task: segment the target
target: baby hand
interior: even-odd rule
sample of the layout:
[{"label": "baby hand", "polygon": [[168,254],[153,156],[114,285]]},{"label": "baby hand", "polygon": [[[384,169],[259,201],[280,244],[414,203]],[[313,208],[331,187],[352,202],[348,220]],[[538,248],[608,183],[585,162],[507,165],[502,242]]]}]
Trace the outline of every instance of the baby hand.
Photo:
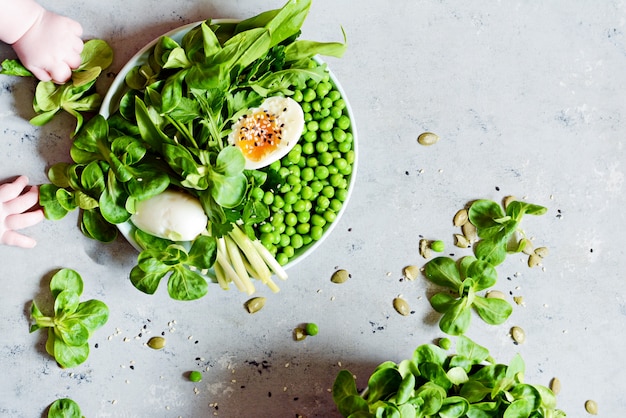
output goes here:
[{"label": "baby hand", "polygon": [[42,9],[36,21],[21,38],[16,41],[12,46],[22,64],[32,72],[35,77],[42,81],[52,81],[59,84],[66,82],[71,76],[71,71],[81,64],[80,54],[83,48],[82,33],[82,26],[77,22],[71,19]]},{"label": "baby hand", "polygon": [[0,244],[4,244],[26,248],[33,248],[37,241],[14,231],[31,226],[43,220],[44,216],[42,209],[26,212],[36,204],[37,204],[39,195],[37,187],[31,187],[26,193],[22,193],[28,184],[28,178],[25,176],[21,176],[12,182],[0,185]]}]

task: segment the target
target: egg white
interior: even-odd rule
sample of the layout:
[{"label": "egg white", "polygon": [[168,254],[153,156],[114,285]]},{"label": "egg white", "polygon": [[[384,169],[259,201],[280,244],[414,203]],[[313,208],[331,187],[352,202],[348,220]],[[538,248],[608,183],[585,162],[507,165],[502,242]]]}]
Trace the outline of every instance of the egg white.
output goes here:
[{"label": "egg white", "polygon": [[131,222],[138,228],[145,232],[158,237],[178,241],[191,241],[207,229],[208,218],[199,201],[187,193],[171,190],[166,190],[161,194],[137,203],[135,207],[135,212],[131,217]]},{"label": "egg white", "polygon": [[[258,108],[247,109],[246,116],[252,115],[260,111],[265,111],[274,117],[281,131],[281,138],[275,150],[265,155],[261,159],[257,161],[250,159],[244,154],[246,158],[245,168],[251,170],[265,167],[285,156],[295,146],[303,132],[305,123],[303,110],[299,103],[291,98],[275,96],[267,98]],[[232,125],[232,131],[228,138],[230,144],[237,145],[237,140],[244,125],[244,116]]]}]

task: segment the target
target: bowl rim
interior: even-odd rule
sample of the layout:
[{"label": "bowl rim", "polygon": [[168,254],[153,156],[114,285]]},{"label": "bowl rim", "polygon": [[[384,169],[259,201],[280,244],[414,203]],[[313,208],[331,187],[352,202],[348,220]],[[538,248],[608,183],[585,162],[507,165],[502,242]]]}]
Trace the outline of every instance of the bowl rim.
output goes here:
[{"label": "bowl rim", "polygon": [[[123,94],[127,91],[125,80],[126,75],[135,67],[146,62],[152,49],[162,37],[169,37],[180,43],[185,34],[202,23],[210,20],[211,23],[235,23],[242,20],[237,19],[221,18],[219,19],[207,19],[189,23],[170,30],[158,36],[137,51],[121,68],[106,92],[99,110],[99,114],[106,118],[115,112]],[[282,267],[286,270],[296,265],[315,251],[326,239],[336,227],[346,210],[355,186],[358,163],[358,137],[353,110],[341,84],[331,69],[318,55],[312,58],[320,64],[326,64],[326,69],[334,86],[340,93],[345,103],[347,113],[351,123],[350,127],[353,138],[354,159],[347,188],[347,195],[334,221],[326,227],[321,238],[297,250],[295,256]],[[129,243],[139,252],[143,250],[132,236],[133,226],[131,221],[116,225],[118,230]]]}]

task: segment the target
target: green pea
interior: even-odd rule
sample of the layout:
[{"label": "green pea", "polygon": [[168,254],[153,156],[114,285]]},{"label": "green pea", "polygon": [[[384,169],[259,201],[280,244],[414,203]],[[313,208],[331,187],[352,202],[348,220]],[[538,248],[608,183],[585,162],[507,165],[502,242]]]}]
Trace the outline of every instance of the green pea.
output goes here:
[{"label": "green pea", "polygon": [[315,132],[319,129],[319,125],[317,121],[315,120],[310,120],[306,125],[308,131],[311,132]]},{"label": "green pea", "polygon": [[326,152],[321,153],[318,157],[320,163],[325,166],[329,166],[333,161],[333,158],[331,153],[326,151]]},{"label": "green pea", "polygon": [[304,186],[301,191],[301,195],[302,199],[307,200],[307,201],[311,200],[314,194],[314,193],[311,187],[307,185],[308,186]]},{"label": "green pea", "polygon": [[330,210],[328,210],[324,212],[324,215],[323,215],[327,222],[331,223],[335,221],[336,217],[336,213]]},{"label": "green pea", "polygon": [[317,241],[322,238],[323,234],[323,228],[320,226],[315,225],[311,227],[311,228],[309,236],[315,241]]},{"label": "green pea", "polygon": [[327,95],[331,89],[332,87],[329,83],[321,82],[323,83],[319,83],[316,89],[317,96],[319,97],[323,97]]},{"label": "green pea", "polygon": [[326,221],[323,217],[318,214],[313,214],[311,217],[311,223],[315,226],[323,227],[326,223]]},{"label": "green pea", "polygon": [[301,107],[303,111],[305,114],[305,121],[306,119],[306,114],[310,112],[312,110],[311,105],[309,102],[302,102],[301,105]]},{"label": "green pea", "polygon": [[296,230],[298,234],[305,235],[309,233],[310,229],[310,224],[306,223],[300,223],[296,228]]},{"label": "green pea", "polygon": [[351,165],[347,165],[344,170],[340,170],[340,173],[346,176],[350,175],[352,172],[352,167]]},{"label": "green pea", "polygon": [[188,376],[188,377],[191,382],[199,382],[202,380],[202,376],[201,372],[197,371],[191,371]]},{"label": "green pea", "polygon": [[326,186],[325,185],[321,192],[323,196],[324,196],[330,199],[331,198],[333,197],[335,192],[333,187],[329,185]]},{"label": "green pea", "polygon": [[308,233],[307,235],[303,235],[303,246],[305,246],[311,243],[313,240]]},{"label": "green pea", "polygon": [[347,136],[346,139],[346,140],[342,142],[338,145],[338,151],[345,154],[345,153],[349,152],[352,148],[352,144],[351,142],[347,140]]},{"label": "green pea", "polygon": [[312,109],[317,112],[319,112],[322,108],[321,102],[318,100],[316,100],[312,102]]},{"label": "green pea", "polygon": [[340,171],[344,171],[347,167],[349,165],[346,159],[341,157],[333,160],[333,165]]},{"label": "green pea", "polygon": [[326,196],[324,195],[320,195],[316,201],[316,203],[317,207],[321,209],[325,209],[329,207],[330,203],[330,199]]},{"label": "green pea", "polygon": [[276,255],[276,259],[278,263],[282,266],[286,265],[288,263],[289,259],[289,257],[284,253],[279,253]]},{"label": "green pea", "polygon": [[349,151],[345,153],[345,158],[346,160],[349,164],[353,164],[355,160],[355,152],[352,150]]},{"label": "green pea", "polygon": [[267,233],[272,232],[274,228],[272,224],[270,223],[264,223],[259,226],[259,231],[262,233]]},{"label": "green pea", "polygon": [[338,199],[334,198],[335,199],[331,199],[329,207],[329,209],[334,211],[335,212],[339,212],[342,206],[342,202]]},{"label": "green pea", "polygon": [[285,229],[284,234],[285,234],[290,237],[296,233],[296,230],[294,226],[287,226]]},{"label": "green pea", "polygon": [[281,224],[285,222],[284,221],[285,216],[283,212],[277,212],[272,215],[271,224],[272,226],[276,226]]},{"label": "green pea", "polygon": [[303,245],[303,241],[302,236],[296,234],[291,237],[291,244],[294,249],[298,249],[302,247]]},{"label": "green pea", "polygon": [[277,209],[281,209],[284,205],[284,200],[280,195],[276,195],[274,198],[273,206],[277,208]]},{"label": "green pea", "polygon": [[292,186],[300,182],[300,177],[296,175],[292,174],[291,174],[286,178],[287,184],[288,184]]},{"label": "green pea", "polygon": [[285,233],[286,234],[281,234],[279,243],[278,245],[283,248],[289,245],[290,243],[290,236]]},{"label": "green pea", "polygon": [[307,158],[307,166],[313,168],[317,167],[319,164],[318,159],[315,157],[311,157]]},{"label": "green pea", "polygon": [[345,101],[343,99],[339,99],[334,102],[334,106],[339,107],[337,108],[344,109],[345,107]]},{"label": "green pea", "polygon": [[310,131],[308,132],[307,132],[302,136],[305,142],[305,145],[316,141],[317,137],[317,133],[314,131]]},{"label": "green pea", "polygon": [[324,97],[321,103],[322,108],[325,109],[329,109],[331,108],[333,104],[333,100],[329,97]]},{"label": "green pea", "polygon": [[312,182],[311,183],[310,185],[315,194],[316,193],[320,193],[324,186],[321,181],[316,180]]},{"label": "green pea", "polygon": [[328,149],[328,145],[326,142],[322,141],[317,141],[315,145],[316,150],[318,153],[322,153],[327,151]]},{"label": "green pea", "polygon": [[302,147],[302,152],[307,155],[310,155],[314,153],[315,149],[315,147],[313,143],[312,144],[313,141],[309,142],[306,142]]},{"label": "green pea", "polygon": [[329,172],[327,166],[321,165],[315,168],[315,174],[318,179],[323,180],[329,177]]},{"label": "green pea", "polygon": [[306,206],[305,201],[306,200],[299,200],[293,204],[293,210],[296,212],[302,212],[304,211]]},{"label": "green pea", "polygon": [[290,170],[286,167],[281,167],[278,171],[279,176],[284,179],[285,178],[290,174]]},{"label": "green pea", "polygon": [[258,201],[262,200],[263,196],[264,193],[262,189],[258,187],[256,187],[252,189],[250,193],[250,197],[254,200]]},{"label": "green pea", "polygon": [[343,115],[338,118],[336,123],[339,128],[343,130],[345,130],[349,128],[351,123],[349,117],[345,115]]},{"label": "green pea", "polygon": [[305,206],[305,210],[297,213],[296,215],[299,223],[302,224],[307,224],[311,218],[310,209],[308,210],[307,211]]},{"label": "green pea", "polygon": [[330,117],[331,117],[336,120],[337,119],[339,119],[343,114],[342,109],[341,109],[338,107],[333,105],[330,109]]},{"label": "green pea", "polygon": [[329,144],[333,142],[334,140],[332,133],[333,132],[327,131],[325,132],[321,132],[321,134],[319,136],[322,141]]},{"label": "green pea", "polygon": [[314,90],[311,88],[307,88],[302,92],[303,96],[303,100],[306,102],[311,102],[316,99],[316,94]]},{"label": "green pea", "polygon": [[339,172],[339,171],[336,166],[332,165],[330,165],[327,167],[330,175],[338,174]]},{"label": "green pea", "polygon": [[341,93],[337,90],[333,90],[328,93],[328,98],[330,98],[333,102],[341,98]]},{"label": "green pea", "polygon": [[290,191],[286,193],[285,192],[284,198],[285,204],[291,204],[291,205],[297,201],[299,199],[298,198],[297,194],[291,191]]},{"label": "green pea", "polygon": [[322,119],[329,116],[330,114],[330,109],[328,108],[322,108],[319,113],[320,115],[320,119]]},{"label": "green pea", "polygon": [[334,126],[335,119],[332,118],[332,116],[330,116],[323,119],[319,122],[319,129],[326,132],[332,130]]},{"label": "green pea", "polygon": [[315,111],[312,115],[312,120],[314,121],[318,121],[318,122],[324,118],[325,116],[324,117],[321,110],[319,111]]},{"label": "green pea", "polygon": [[[342,202],[345,202],[347,199],[348,195],[348,191],[346,188],[346,186],[343,187],[336,190],[335,197]],[[347,186],[347,181],[346,184]]]},{"label": "green pea", "polygon": [[310,167],[306,167],[301,170],[301,179],[306,182],[308,182],[314,179],[314,169]]},{"label": "green pea", "polygon": [[337,127],[333,129],[333,136],[337,142],[341,142],[345,141],[346,137],[347,136],[345,131]]},{"label": "green pea", "polygon": [[283,253],[283,254],[290,258],[294,256],[295,252],[294,248],[290,245],[287,246],[282,249]]},{"label": "green pea", "polygon": [[289,226],[295,226],[297,223],[297,217],[295,213],[289,212],[285,217],[285,224]]},{"label": "green pea", "polygon": [[299,161],[301,154],[301,149],[296,150],[294,147],[287,155],[287,159],[290,163],[295,164]]},{"label": "green pea", "polygon": [[339,187],[342,182],[344,176],[338,173],[337,173],[331,175],[329,181],[331,186],[332,186],[335,188]]},{"label": "green pea", "polygon": [[262,233],[260,239],[263,245],[268,245],[273,244],[274,239],[274,235],[272,232]]},{"label": "green pea", "polygon": [[314,336],[318,334],[319,330],[318,331],[318,326],[314,323],[307,323],[305,327],[305,333],[310,336]]},{"label": "green pea", "polygon": [[298,90],[296,90],[292,96],[292,99],[298,102],[301,102],[303,99],[303,95],[302,91]]}]

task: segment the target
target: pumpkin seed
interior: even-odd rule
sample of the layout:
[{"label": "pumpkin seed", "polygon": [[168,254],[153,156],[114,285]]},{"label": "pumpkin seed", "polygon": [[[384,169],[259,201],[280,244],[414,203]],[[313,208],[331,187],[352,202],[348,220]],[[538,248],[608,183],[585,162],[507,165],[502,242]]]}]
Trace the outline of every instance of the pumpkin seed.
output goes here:
[{"label": "pumpkin seed", "polygon": [[413,265],[409,265],[405,267],[404,266],[403,272],[404,276],[409,280],[414,280],[418,277],[420,270],[421,269],[417,266]]},{"label": "pumpkin seed", "polygon": [[466,223],[468,222],[469,218],[467,209],[462,209],[458,211],[457,212],[453,218],[453,225],[456,227],[460,227]]},{"label": "pumpkin seed", "polygon": [[561,383],[559,379],[555,377],[551,379],[549,386],[554,395],[558,395],[560,393],[561,387]]},{"label": "pumpkin seed", "polygon": [[526,238],[522,238],[519,243],[520,247],[522,247],[522,252],[525,254],[529,255],[533,254],[534,251],[532,242],[528,239]]},{"label": "pumpkin seed", "polygon": [[486,297],[489,298],[506,299],[506,295],[502,292],[497,290],[492,290],[487,292]]},{"label": "pumpkin seed", "polygon": [[434,144],[439,141],[439,136],[433,133],[429,132],[425,132],[421,134],[420,134],[417,139],[418,143],[425,146],[429,146]]},{"label": "pumpkin seed", "polygon": [[538,256],[542,258],[544,258],[547,256],[548,256],[549,251],[547,247],[539,247],[535,249],[534,253]]},{"label": "pumpkin seed", "polygon": [[263,308],[266,302],[266,298],[264,297],[255,297],[248,300],[244,303],[244,306],[249,313],[252,314],[257,312]]},{"label": "pumpkin seed", "polygon": [[430,258],[430,251],[429,244],[428,240],[424,239],[420,239],[419,244],[419,252],[422,257],[426,259]]},{"label": "pumpkin seed", "polygon": [[163,348],[166,344],[166,342],[165,338],[159,336],[155,336],[155,337],[150,338],[147,343],[147,345],[151,348],[155,350],[159,350]]},{"label": "pumpkin seed", "polygon": [[524,300],[522,296],[516,296],[512,298],[517,305],[524,305]]},{"label": "pumpkin seed", "polygon": [[511,328],[510,333],[513,340],[517,343],[521,344],[525,342],[525,337],[526,339],[525,333],[523,329],[517,326],[515,326]]},{"label": "pumpkin seed", "polygon": [[465,236],[460,234],[456,234],[454,235],[455,239],[455,246],[459,247],[460,248],[467,248],[471,245],[470,244]]},{"label": "pumpkin seed", "polygon": [[346,282],[351,276],[347,271],[343,269],[339,269],[332,274],[331,278],[331,282],[338,284],[340,284]]},{"label": "pumpkin seed", "polygon": [[512,202],[516,200],[517,199],[513,196],[507,196],[503,198],[503,205],[505,208]]},{"label": "pumpkin seed", "polygon": [[461,229],[463,234],[469,242],[474,242],[477,238],[477,230],[475,226],[470,222],[466,222],[466,223],[462,225]]},{"label": "pumpkin seed", "polygon": [[592,400],[587,400],[585,403],[585,409],[589,414],[593,415],[597,415],[598,413],[598,406],[596,402]]},{"label": "pumpkin seed", "polygon": [[536,254],[532,253],[528,258],[528,266],[532,268],[533,267],[539,266],[541,263],[541,257]]},{"label": "pumpkin seed", "polygon": [[395,310],[400,314],[404,316],[406,316],[410,314],[410,309],[409,305],[407,301],[399,297],[395,297],[393,301],[393,305]]},{"label": "pumpkin seed", "polygon": [[294,340],[299,341],[300,341],[304,340],[307,336],[305,329],[301,328],[302,327],[297,327],[296,329],[295,327],[293,334]]}]

